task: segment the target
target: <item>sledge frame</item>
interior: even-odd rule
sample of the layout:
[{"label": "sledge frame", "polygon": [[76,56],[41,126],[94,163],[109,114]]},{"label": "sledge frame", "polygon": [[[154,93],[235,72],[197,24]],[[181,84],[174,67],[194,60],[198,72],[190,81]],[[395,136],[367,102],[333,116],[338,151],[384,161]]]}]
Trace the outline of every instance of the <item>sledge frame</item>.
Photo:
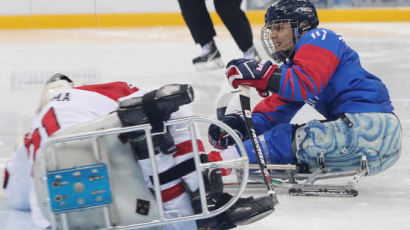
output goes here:
[{"label": "sledge frame", "polygon": [[[230,127],[219,121],[210,118],[195,116],[189,117],[176,119],[168,121],[164,123],[164,131],[167,126],[178,124],[188,124],[188,129],[190,134],[191,140],[198,140],[196,123],[202,123],[213,124],[221,127],[234,137],[235,142],[242,153],[242,157],[237,159],[220,162],[200,163],[199,151],[197,141],[191,141],[194,154],[194,161],[197,169],[201,202],[203,208],[202,213],[185,216],[181,216],[174,218],[166,218],[162,203],[162,198],[159,187],[160,187],[157,164],[155,158],[152,136],[162,133],[151,133],[151,126],[148,124],[126,127],[118,127],[95,131],[83,132],[49,139],[41,148],[43,150],[50,148],[54,150],[54,154],[51,154],[51,161],[57,162],[56,157],[54,146],[59,143],[65,143],[78,140],[91,139],[94,157],[102,163],[109,162],[101,151],[97,138],[109,135],[117,135],[123,133],[140,130],[144,130],[147,138],[147,144],[153,172],[153,183],[156,202],[158,213],[158,219],[146,222],[127,225],[121,225],[113,226],[109,213],[109,205],[98,206],[85,208],[86,209],[102,208],[104,215],[104,229],[136,229],[159,226],[170,223],[208,218],[220,214],[225,211],[234,204],[245,190],[249,174],[249,161],[244,147],[240,139]],[[242,177],[238,188],[230,201],[222,207],[216,210],[209,211],[206,204],[205,189],[201,172],[206,169],[225,168],[237,168],[239,167],[243,169]],[[66,230],[70,229],[69,223],[67,219],[67,212],[53,213],[51,209],[50,200],[46,200],[53,229],[57,229],[56,216],[59,216],[61,223],[61,229]],[[41,177],[42,182],[47,184],[47,177]],[[74,211],[84,210],[80,208]]]}]

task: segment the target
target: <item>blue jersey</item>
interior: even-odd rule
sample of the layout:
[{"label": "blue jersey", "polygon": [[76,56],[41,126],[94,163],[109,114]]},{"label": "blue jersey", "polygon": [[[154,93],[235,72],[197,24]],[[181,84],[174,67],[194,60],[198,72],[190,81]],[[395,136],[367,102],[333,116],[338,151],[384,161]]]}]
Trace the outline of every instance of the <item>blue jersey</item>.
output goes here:
[{"label": "blue jersey", "polygon": [[300,108],[306,103],[312,106],[327,119],[332,119],[342,113],[382,112],[391,113],[393,109],[387,89],[381,80],[368,72],[361,66],[358,54],[348,46],[340,36],[330,30],[319,28],[307,32],[298,41],[295,46],[295,54],[293,60],[280,66],[282,73],[278,92],[260,102],[254,109],[253,118],[258,135],[278,124],[289,122]]}]

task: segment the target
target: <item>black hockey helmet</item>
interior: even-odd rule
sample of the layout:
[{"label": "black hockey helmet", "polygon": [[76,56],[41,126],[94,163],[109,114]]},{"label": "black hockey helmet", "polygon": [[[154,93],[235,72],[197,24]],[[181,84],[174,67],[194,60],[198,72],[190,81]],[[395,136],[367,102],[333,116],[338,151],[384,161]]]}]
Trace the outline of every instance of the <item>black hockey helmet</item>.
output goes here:
[{"label": "black hockey helmet", "polygon": [[310,1],[306,0],[279,0],[273,4],[267,11],[265,15],[265,24],[277,20],[291,20],[298,23],[298,28],[301,32],[316,28],[319,24],[319,21],[315,6]]},{"label": "black hockey helmet", "polygon": [[314,5],[308,0],[279,0],[272,4],[268,9],[265,15],[265,26],[263,27],[261,36],[262,42],[267,53],[271,57],[276,61],[284,61],[288,58],[293,54],[293,50],[281,51],[275,52],[273,44],[271,40],[271,29],[273,25],[283,23],[290,23],[293,29],[293,39],[295,43],[303,33],[307,31],[315,28],[319,25],[319,21],[317,13]]}]

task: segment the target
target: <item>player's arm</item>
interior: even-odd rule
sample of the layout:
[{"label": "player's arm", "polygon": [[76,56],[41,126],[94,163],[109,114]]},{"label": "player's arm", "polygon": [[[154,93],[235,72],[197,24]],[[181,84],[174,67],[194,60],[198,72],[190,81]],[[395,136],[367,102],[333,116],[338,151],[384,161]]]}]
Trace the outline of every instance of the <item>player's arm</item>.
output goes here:
[{"label": "player's arm", "polygon": [[[281,123],[289,123],[296,113],[304,104],[304,102],[292,102],[282,98],[278,94],[274,94],[257,104],[253,112],[252,117],[257,135],[261,134],[275,126]],[[225,130],[215,125],[210,125],[208,132],[208,137],[210,142],[215,148],[224,149],[234,144],[233,138],[229,136]],[[222,121],[232,128],[243,141],[247,140],[249,138],[246,127],[245,121],[241,111],[237,111],[232,113],[227,114],[223,117]]]},{"label": "player's arm", "polygon": [[296,52],[291,65],[282,65],[281,68],[282,71],[280,79],[278,93],[281,97],[296,101],[303,101],[318,95],[331,79],[338,66],[344,51],[345,43],[338,35],[328,30],[321,29],[317,29],[308,32],[301,40],[296,48]]},{"label": "player's arm", "polygon": [[252,60],[240,59],[235,59],[228,63],[226,71],[226,75],[232,87],[236,88],[240,85],[245,85],[253,87],[257,89],[261,96],[267,96],[268,92],[277,93],[280,97],[285,98],[291,101],[303,101],[319,94],[331,78],[339,63],[343,52],[344,43],[339,36],[330,31],[318,29],[320,30],[313,30],[303,37],[296,48],[296,52],[291,65],[284,64],[280,66],[273,64],[269,61],[263,62],[257,62]]},{"label": "player's arm", "polygon": [[301,108],[304,104],[304,102],[298,102],[290,101],[286,99],[281,97],[276,93],[263,100],[257,104],[253,111],[252,118],[255,126],[255,130],[258,135],[266,131],[279,124],[284,123],[289,123],[295,115]]}]

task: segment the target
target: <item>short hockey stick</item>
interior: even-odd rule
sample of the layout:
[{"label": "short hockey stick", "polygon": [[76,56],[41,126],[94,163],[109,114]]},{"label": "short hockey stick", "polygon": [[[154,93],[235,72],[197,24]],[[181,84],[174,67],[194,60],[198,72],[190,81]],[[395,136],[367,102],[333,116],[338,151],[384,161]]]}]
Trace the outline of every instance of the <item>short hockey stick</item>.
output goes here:
[{"label": "short hockey stick", "polygon": [[[222,121],[223,117],[225,114],[228,106],[231,100],[239,93],[241,107],[246,121],[247,129],[248,133],[251,138],[255,151],[258,161],[259,166],[261,170],[266,186],[268,190],[268,194],[272,197],[273,200],[276,204],[278,202],[276,194],[273,188],[272,181],[270,175],[263,157],[259,143],[257,140],[255,131],[253,122],[251,118],[250,99],[250,92],[248,87],[240,86],[240,90],[233,91],[222,95],[219,99],[217,103],[217,119]],[[255,135],[251,135],[253,132]]]},{"label": "short hockey stick", "polygon": [[243,86],[239,86],[240,91],[239,93],[240,103],[245,120],[246,124],[247,131],[253,146],[257,160],[263,176],[265,184],[267,188],[268,195],[270,195],[274,203],[278,203],[277,196],[272,183],[269,170],[267,168],[263,155],[262,150],[258,141],[254,125],[252,118],[250,102],[250,92],[249,87]]}]

